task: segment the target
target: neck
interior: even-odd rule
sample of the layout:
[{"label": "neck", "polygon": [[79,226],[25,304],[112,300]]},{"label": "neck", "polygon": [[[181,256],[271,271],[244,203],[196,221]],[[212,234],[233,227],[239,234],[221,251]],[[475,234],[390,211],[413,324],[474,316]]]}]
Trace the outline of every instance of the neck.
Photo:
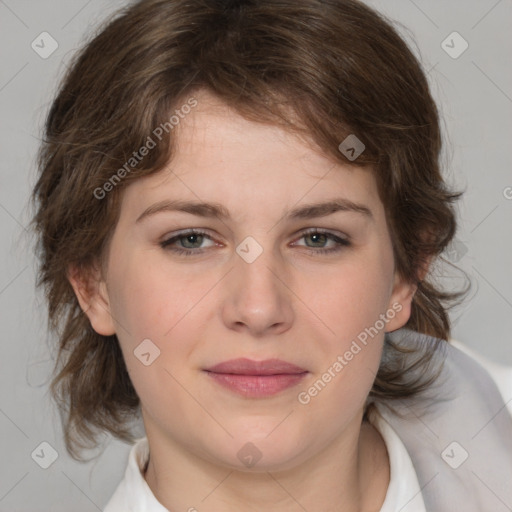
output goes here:
[{"label": "neck", "polygon": [[380,510],[389,484],[389,461],[383,439],[371,424],[359,421],[305,462],[286,470],[241,471],[209,462],[173,443],[158,436],[159,431],[147,429],[151,455],[145,478],[155,497],[169,510],[201,511],[206,509],[210,512],[255,511],[264,509],[269,512],[295,512],[299,510],[322,510],[326,512],[360,512]]}]

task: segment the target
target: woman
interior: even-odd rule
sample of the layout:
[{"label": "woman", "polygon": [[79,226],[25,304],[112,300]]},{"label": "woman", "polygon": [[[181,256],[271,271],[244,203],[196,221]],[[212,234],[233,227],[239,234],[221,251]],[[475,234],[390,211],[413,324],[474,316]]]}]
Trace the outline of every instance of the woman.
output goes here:
[{"label": "woman", "polygon": [[84,48],[70,68],[49,113],[34,199],[38,208],[34,224],[40,235],[40,284],[47,288],[50,317],[59,333],[60,351],[52,390],[62,409],[67,448],[75,457],[103,431],[133,442],[129,423],[140,411],[147,434],[132,447],[128,468],[105,511],[209,510],[478,511],[511,508],[512,448],[510,370],[502,380],[451,343],[447,304],[461,295],[439,290],[431,277],[432,264],[453,238],[456,226],[452,203],[460,196],[445,186],[439,167],[440,135],[438,113],[419,63],[389,23],[359,1],[287,1],[143,0],[124,10]]}]

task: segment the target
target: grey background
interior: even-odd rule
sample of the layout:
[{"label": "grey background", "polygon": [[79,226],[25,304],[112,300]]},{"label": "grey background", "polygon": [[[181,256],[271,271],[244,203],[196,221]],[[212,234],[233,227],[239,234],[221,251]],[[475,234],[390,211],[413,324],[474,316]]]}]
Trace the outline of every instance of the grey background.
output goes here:
[{"label": "grey background", "polygon": [[[107,438],[105,453],[95,461],[85,464],[76,463],[65,452],[59,418],[48,394],[48,381],[52,367],[49,348],[55,340],[47,333],[44,299],[34,291],[35,263],[32,247],[26,236],[29,214],[27,199],[35,178],[35,157],[43,121],[57,82],[73,54],[90,30],[125,2],[118,0],[0,0],[0,106],[1,110],[0,209],[0,305],[2,333],[0,404],[1,459],[0,480],[0,511],[97,511],[103,508],[124,472],[129,446]],[[448,182],[467,191],[459,206],[459,233],[447,257],[470,275],[474,287],[465,304],[451,313],[455,324],[452,336],[497,362],[512,364],[512,273],[510,269],[512,210],[511,135],[512,91],[510,20],[512,16],[512,0],[434,0],[367,0],[369,4],[405,26],[399,29],[420,57],[429,75],[434,95],[441,108],[446,141],[444,160]],[[43,60],[31,47],[32,41],[43,31],[49,32],[60,47],[49,57]],[[469,48],[455,60],[446,53],[440,44],[455,30],[469,43]],[[59,453],[56,462],[44,471],[30,455],[45,440]],[[460,286],[461,276],[451,268],[439,268],[446,286]]]}]

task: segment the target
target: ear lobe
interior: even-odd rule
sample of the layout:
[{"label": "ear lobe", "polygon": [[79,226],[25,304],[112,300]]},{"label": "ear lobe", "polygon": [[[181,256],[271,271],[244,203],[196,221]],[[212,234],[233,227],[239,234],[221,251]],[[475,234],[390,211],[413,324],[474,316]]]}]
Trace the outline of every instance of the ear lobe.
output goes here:
[{"label": "ear lobe", "polygon": [[99,335],[109,336],[115,334],[115,327],[111,313],[108,295],[105,282],[101,276],[101,273],[98,267],[79,268],[75,266],[70,266],[67,270],[67,277],[74,291],[81,308],[88,317],[92,327]]}]

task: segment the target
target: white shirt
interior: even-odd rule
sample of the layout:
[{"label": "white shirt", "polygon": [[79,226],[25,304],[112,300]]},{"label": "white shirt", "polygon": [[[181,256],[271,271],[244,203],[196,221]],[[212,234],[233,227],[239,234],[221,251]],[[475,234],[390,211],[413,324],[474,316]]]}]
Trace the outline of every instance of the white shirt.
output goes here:
[{"label": "white shirt", "polygon": [[[412,461],[402,441],[386,420],[379,414],[377,406],[376,412],[368,418],[374,426],[380,433],[386,445],[389,457],[390,469],[390,481],[384,502],[379,512],[426,512],[425,506],[416,474]],[[131,449],[125,474],[103,512],[170,512],[155,497],[143,476],[143,471],[149,456],[149,447],[146,436],[137,440]],[[512,417],[512,367],[503,366],[489,361],[455,340],[450,340],[451,344],[467,354],[483,366],[489,373],[495,382],[507,406],[508,411]]]}]

